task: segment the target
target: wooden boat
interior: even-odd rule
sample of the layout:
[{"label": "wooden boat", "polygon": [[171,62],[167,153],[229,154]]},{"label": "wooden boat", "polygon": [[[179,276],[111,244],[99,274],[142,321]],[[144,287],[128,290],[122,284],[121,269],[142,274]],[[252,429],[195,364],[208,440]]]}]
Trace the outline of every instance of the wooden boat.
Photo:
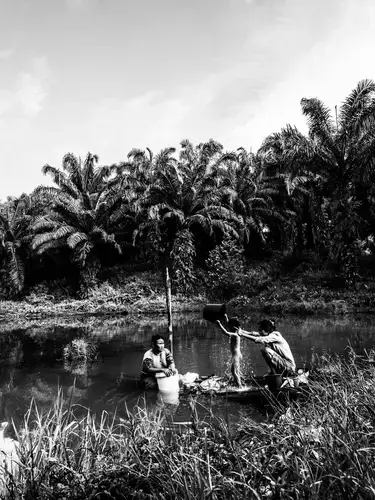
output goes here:
[{"label": "wooden boat", "polygon": [[300,395],[306,390],[301,387],[286,387],[271,389],[265,386],[246,386],[241,389],[233,389],[231,388],[227,391],[221,391],[216,394],[219,396],[224,397],[229,400],[244,403],[253,403],[258,400],[271,402],[283,400],[289,400],[294,399]]},{"label": "wooden boat", "polygon": [[[305,382],[301,384],[297,376],[293,379],[284,378],[279,375],[269,375],[262,377],[253,377],[245,381],[244,387],[240,388],[229,384],[223,377],[212,375],[210,376],[202,376],[192,383],[185,385],[181,379],[180,386],[180,392],[204,394],[220,397],[246,404],[247,403],[255,403],[256,401],[267,402],[286,400],[295,398],[308,391],[308,386]],[[123,390],[139,393],[145,390],[138,377],[122,375],[118,382],[118,387]],[[148,390],[153,391],[153,389]]]},{"label": "wooden boat", "polygon": [[293,399],[297,397],[308,390],[308,386],[305,379],[301,384],[301,381],[298,377],[290,378],[284,378],[279,375],[270,375],[263,377],[254,377],[246,381],[243,387],[241,388],[223,383],[219,377],[208,377],[197,384],[197,391],[210,394],[231,400],[246,403],[254,402],[257,400],[267,401],[271,402],[277,400]]}]

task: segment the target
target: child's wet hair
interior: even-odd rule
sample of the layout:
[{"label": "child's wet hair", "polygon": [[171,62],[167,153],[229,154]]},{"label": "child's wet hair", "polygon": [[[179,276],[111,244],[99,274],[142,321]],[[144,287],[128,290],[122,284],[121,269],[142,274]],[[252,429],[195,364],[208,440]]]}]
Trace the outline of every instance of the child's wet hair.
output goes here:
[{"label": "child's wet hair", "polygon": [[238,318],[239,317],[232,317],[228,319],[228,325],[231,327],[236,328],[240,328],[240,322]]},{"label": "child's wet hair", "polygon": [[267,318],[268,319],[263,319],[259,324],[259,329],[265,331],[266,333],[270,333],[276,329],[276,324],[274,320]]}]

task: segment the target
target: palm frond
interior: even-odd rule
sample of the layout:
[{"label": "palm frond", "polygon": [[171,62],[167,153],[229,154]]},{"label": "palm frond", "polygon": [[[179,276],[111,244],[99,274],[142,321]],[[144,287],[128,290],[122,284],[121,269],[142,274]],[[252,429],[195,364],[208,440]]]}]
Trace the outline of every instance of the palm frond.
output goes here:
[{"label": "palm frond", "polygon": [[95,166],[98,163],[99,159],[98,155],[93,154],[88,152],[84,161],[81,174],[82,184],[82,191],[84,192],[91,191],[92,183],[94,178]]},{"label": "palm frond", "polygon": [[61,226],[56,229],[54,235],[55,233],[54,239],[66,238],[73,233],[76,232],[76,228],[75,228],[64,223]]},{"label": "palm frond", "polygon": [[66,244],[66,240],[64,239],[51,239],[42,244],[35,249],[37,254],[40,255],[44,254],[44,253],[54,249],[59,249],[65,246]]},{"label": "palm frond", "polygon": [[114,234],[110,234],[106,232],[106,231],[99,227],[94,227],[92,234],[97,234],[100,238],[103,243],[110,245],[120,254],[122,253],[122,250],[120,246],[117,242]]},{"label": "palm frond", "polygon": [[[373,104],[375,93],[375,83],[373,80],[365,79],[366,80],[361,80],[344,101],[340,108],[339,119],[341,127],[343,131],[353,130],[358,131],[364,121],[364,119],[372,117],[372,126],[374,123],[374,110],[372,104]],[[368,113],[369,107],[372,108],[371,113]]]},{"label": "palm frond", "polygon": [[83,181],[83,173],[81,163],[82,165],[81,158],[77,157],[72,153],[68,153],[64,155],[62,162],[62,168],[68,173],[68,177],[70,181],[74,184],[79,192],[83,192],[84,188]]},{"label": "palm frond", "polygon": [[40,216],[35,219],[33,226],[32,224],[32,231],[36,233],[40,232],[41,231],[47,231],[52,229],[57,226],[56,225],[56,221],[53,220],[47,216]]},{"label": "palm frond", "polygon": [[56,233],[56,229],[52,231],[44,232],[40,234],[36,234],[33,239],[32,244],[32,250],[37,250],[39,254],[40,253],[38,249],[43,245],[48,242],[56,239],[55,237]]},{"label": "palm frond", "polygon": [[88,257],[92,251],[93,247],[93,246],[92,242],[86,241],[82,244],[76,246],[74,252],[74,259],[77,263],[83,267],[87,264],[86,263]]},{"label": "palm frond", "polygon": [[77,246],[83,243],[88,241],[88,235],[84,233],[80,232],[76,232],[72,234],[67,238],[67,243],[70,248],[74,250]]},{"label": "palm frond", "polygon": [[49,175],[57,186],[59,186],[62,194],[67,194],[74,198],[78,198],[80,192],[75,183],[62,170],[58,169],[47,164],[42,168],[42,172]]}]

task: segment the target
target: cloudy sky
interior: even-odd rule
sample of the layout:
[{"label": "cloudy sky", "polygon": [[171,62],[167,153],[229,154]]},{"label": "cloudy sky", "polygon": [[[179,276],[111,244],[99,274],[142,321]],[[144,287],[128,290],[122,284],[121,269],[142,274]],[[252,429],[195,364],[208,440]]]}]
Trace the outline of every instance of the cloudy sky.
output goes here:
[{"label": "cloudy sky", "polygon": [[149,148],[155,151],[168,146],[177,146],[185,137],[196,143],[213,138],[220,141],[229,150],[242,146],[255,151],[267,135],[290,123],[306,131],[299,104],[301,97],[319,97],[332,107],[340,103],[362,78],[375,79],[375,2],[371,0],[0,0],[0,199],[18,195],[48,181],[40,172],[45,163],[60,167],[62,157],[67,151],[83,156],[89,151],[98,154],[103,165],[123,160],[132,147]]}]

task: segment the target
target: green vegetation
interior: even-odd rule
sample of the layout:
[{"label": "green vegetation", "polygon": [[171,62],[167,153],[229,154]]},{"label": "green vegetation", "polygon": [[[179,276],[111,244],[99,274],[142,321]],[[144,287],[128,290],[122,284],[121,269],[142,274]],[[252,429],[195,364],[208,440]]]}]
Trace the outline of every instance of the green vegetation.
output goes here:
[{"label": "green vegetation", "polygon": [[81,361],[86,362],[86,361],[94,359],[96,355],[97,348],[94,344],[90,343],[86,340],[81,338],[82,339],[73,339],[68,345],[64,347],[63,352],[63,356],[65,360],[70,361]]},{"label": "green vegetation", "polygon": [[[196,146],[184,139],[177,157],[175,148],[167,147],[155,155],[149,150],[132,149],[125,160],[111,166],[100,166],[96,155],[89,153],[83,161],[69,152],[63,157],[61,169],[46,164],[42,170],[53,179],[54,187],[38,187],[30,194],[0,203],[0,300],[20,300],[33,305],[34,313],[53,314],[65,308],[56,303],[72,300],[70,310],[96,312],[144,310],[138,301],[162,303],[163,285],[151,297],[146,287],[137,290],[127,282],[150,278],[149,287],[158,280],[162,283],[166,267],[172,279],[172,289],[176,299],[232,300],[234,304],[274,311],[312,313],[323,311],[337,313],[360,311],[374,312],[373,287],[375,268],[374,137],[375,82],[364,79],[347,97],[335,115],[317,98],[301,99],[302,113],[306,116],[309,133],[305,137],[293,125],[268,136],[256,154],[240,148],[232,153],[212,139]],[[11,312],[17,308],[10,304],[6,309]],[[122,279],[115,279],[119,269]],[[43,287],[52,291],[42,294]]]},{"label": "green vegetation", "polygon": [[74,407],[60,395],[51,409],[43,415],[33,403],[22,424],[16,432],[19,443],[17,462],[3,472],[3,488],[8,498],[71,499],[95,498],[130,499],[255,498],[294,498],[317,499],[351,498],[370,499],[375,495],[374,413],[373,409],[375,368],[372,354],[361,359],[351,351],[347,361],[326,358],[318,360],[311,376],[310,390],[299,399],[284,406],[273,400],[273,414],[267,422],[259,423],[244,418],[234,426],[211,417],[199,422],[196,411],[197,400],[191,399],[192,417],[190,425],[179,426],[173,423],[166,411],[151,412],[142,407],[122,421],[104,412],[98,420],[89,413],[77,418]]}]

